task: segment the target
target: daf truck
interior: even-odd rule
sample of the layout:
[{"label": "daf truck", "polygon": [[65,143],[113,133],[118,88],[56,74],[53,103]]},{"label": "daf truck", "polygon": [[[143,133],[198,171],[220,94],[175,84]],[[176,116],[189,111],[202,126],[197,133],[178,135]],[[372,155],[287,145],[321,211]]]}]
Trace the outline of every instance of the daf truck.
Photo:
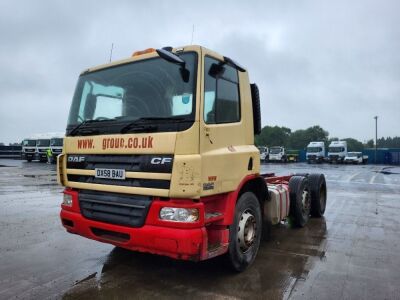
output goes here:
[{"label": "daf truck", "polygon": [[325,143],[321,141],[319,142],[311,142],[307,145],[307,149],[306,156],[307,163],[314,163],[312,162],[319,163],[324,162],[325,158]]},{"label": "daf truck", "polygon": [[200,46],[188,46],[179,48],[166,47],[135,52],[131,58],[87,69],[79,77],[71,105],[63,151],[58,157],[58,181],[65,187],[60,215],[62,224],[68,232],[131,250],[168,256],[177,259],[199,261],[222,255],[234,270],[242,271],[255,261],[262,237],[267,235],[272,225],[277,224],[290,217],[295,226],[305,226],[310,216],[322,217],[326,206],[327,191],[324,174],[310,174],[279,176],[260,173],[260,153],[254,144],[254,135],[261,132],[260,98],[257,86],[249,82],[248,71],[231,59]]},{"label": "daf truck", "polygon": [[332,141],[329,146],[328,155],[329,164],[330,163],[343,163],[345,158],[347,155],[347,142],[345,141]]}]

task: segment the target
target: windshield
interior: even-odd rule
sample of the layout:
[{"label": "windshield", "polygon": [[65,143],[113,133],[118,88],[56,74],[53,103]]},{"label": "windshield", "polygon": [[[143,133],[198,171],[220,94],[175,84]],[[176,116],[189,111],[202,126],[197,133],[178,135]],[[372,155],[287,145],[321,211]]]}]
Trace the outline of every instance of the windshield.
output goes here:
[{"label": "windshield", "polygon": [[270,154],[279,154],[282,150],[280,147],[278,148],[271,148],[270,150]]},{"label": "windshield", "polygon": [[336,153],[340,152],[344,152],[344,148],[342,147],[329,147],[329,152]]},{"label": "windshield", "polygon": [[262,153],[267,152],[267,148],[265,147],[260,147],[262,146],[258,147],[256,148],[258,148],[260,153]]},{"label": "windshield", "polygon": [[[196,66],[197,56],[192,52],[179,55],[185,62],[185,67],[189,72],[189,77],[185,78],[182,67],[167,61],[159,57],[116,66],[81,75],[78,81],[69,115],[67,131],[70,131],[79,124],[86,121],[82,127],[96,129],[96,134],[113,133],[120,133],[121,128],[135,120],[147,120],[140,123],[143,128],[143,123],[157,123],[158,127],[151,127],[157,131],[174,131],[185,130],[193,124],[194,118]],[[87,120],[96,120],[90,122]]]},{"label": "windshield", "polygon": [[322,151],[322,148],[320,147],[308,147],[307,150],[307,152],[312,153],[318,152]]},{"label": "windshield", "polygon": [[51,138],[50,145],[53,146],[63,146],[63,139],[61,138],[53,138],[52,140]]},{"label": "windshield", "polygon": [[32,147],[36,146],[36,140],[24,140],[22,144],[22,146],[28,146]]},{"label": "windshield", "polygon": [[40,147],[48,147],[50,144],[50,140],[48,139],[41,139],[37,140],[37,146]]}]

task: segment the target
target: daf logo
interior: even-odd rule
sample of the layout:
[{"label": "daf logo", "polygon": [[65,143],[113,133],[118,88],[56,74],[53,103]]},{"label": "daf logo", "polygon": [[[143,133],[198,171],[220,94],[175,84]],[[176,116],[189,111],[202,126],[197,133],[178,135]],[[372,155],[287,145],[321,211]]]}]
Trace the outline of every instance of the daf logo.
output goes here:
[{"label": "daf logo", "polygon": [[85,161],[85,157],[83,156],[68,156],[68,162],[73,162],[78,163],[83,162]]},{"label": "daf logo", "polygon": [[151,164],[157,164],[155,165],[162,164],[171,163],[172,159],[172,158],[167,157],[161,158],[163,157],[155,157],[151,159]]}]

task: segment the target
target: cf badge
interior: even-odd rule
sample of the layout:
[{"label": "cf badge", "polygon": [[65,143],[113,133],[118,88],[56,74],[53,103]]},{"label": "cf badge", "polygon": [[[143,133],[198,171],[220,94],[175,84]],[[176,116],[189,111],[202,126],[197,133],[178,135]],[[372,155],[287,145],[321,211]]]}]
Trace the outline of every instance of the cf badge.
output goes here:
[{"label": "cf badge", "polygon": [[172,159],[173,158],[167,157],[153,157],[151,160],[151,164],[159,165],[160,164],[166,164],[171,163]]}]

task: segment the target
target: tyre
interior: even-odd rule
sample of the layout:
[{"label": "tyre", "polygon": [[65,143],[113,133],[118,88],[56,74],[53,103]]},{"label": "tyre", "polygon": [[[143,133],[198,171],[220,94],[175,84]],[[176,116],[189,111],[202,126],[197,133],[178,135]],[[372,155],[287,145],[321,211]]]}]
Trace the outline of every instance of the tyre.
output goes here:
[{"label": "tyre", "polygon": [[310,174],[308,177],[310,191],[311,199],[311,215],[314,217],[322,217],[325,211],[327,198],[327,193],[326,182],[325,178],[323,174]]},{"label": "tyre", "polygon": [[261,116],[260,99],[258,86],[255,83],[251,84],[250,83],[252,101],[253,113],[254,133],[255,134],[260,134],[261,132]]},{"label": "tyre", "polygon": [[32,160],[31,159],[27,159],[27,162],[31,162]]},{"label": "tyre", "polygon": [[256,196],[252,192],[247,192],[242,194],[237,202],[235,212],[233,223],[230,227],[229,236],[230,240],[227,258],[228,263],[233,270],[240,272],[244,271],[254,260],[257,254],[259,248],[262,231],[262,219],[260,205]]},{"label": "tyre", "polygon": [[308,221],[310,216],[311,206],[311,198],[309,189],[309,185],[307,177],[299,176],[292,176],[289,181],[290,211],[289,215],[293,220],[294,225],[297,227],[304,227]]}]

